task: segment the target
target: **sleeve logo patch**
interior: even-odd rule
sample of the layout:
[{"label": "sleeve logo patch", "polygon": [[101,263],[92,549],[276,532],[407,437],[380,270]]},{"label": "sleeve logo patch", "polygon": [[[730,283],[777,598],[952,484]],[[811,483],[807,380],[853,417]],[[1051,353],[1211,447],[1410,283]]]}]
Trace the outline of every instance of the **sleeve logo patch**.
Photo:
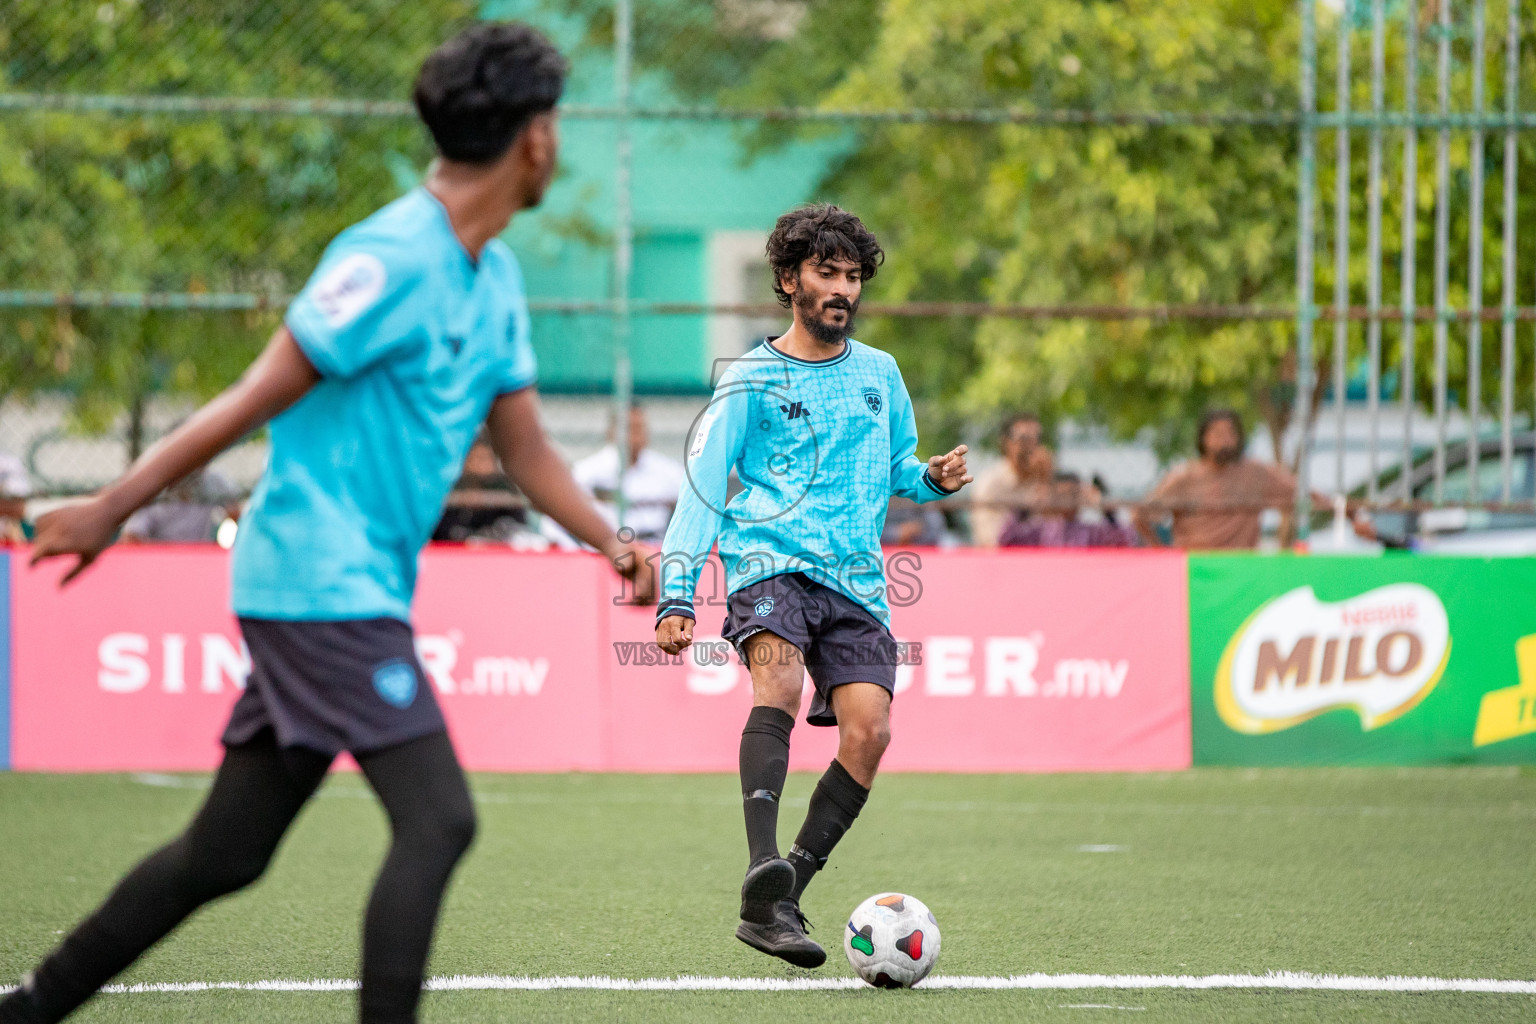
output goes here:
[{"label": "sleeve logo patch", "polygon": [[354,320],[381,296],[386,282],[386,270],[381,260],[368,253],[353,253],[341,259],[316,282],[311,293],[311,300],[330,328],[339,329]]},{"label": "sleeve logo patch", "polygon": [[688,454],[690,458],[698,457],[703,451],[711,429],[718,414],[712,410],[699,422],[693,442],[689,449]]}]

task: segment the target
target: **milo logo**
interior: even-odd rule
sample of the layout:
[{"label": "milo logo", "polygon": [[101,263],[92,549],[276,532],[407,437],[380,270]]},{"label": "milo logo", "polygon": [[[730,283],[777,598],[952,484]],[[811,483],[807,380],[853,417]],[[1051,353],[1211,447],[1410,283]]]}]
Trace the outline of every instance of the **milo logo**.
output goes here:
[{"label": "milo logo", "polygon": [[1319,601],[1310,586],[1298,588],[1264,603],[1227,643],[1216,672],[1215,703],[1221,719],[1233,730],[1248,734],[1263,734],[1284,730],[1332,709],[1345,708],[1356,711],[1366,732],[1395,720],[1416,706],[1438,683],[1449,656],[1451,641],[1445,608],[1436,593],[1419,584],[1397,582],[1336,603]]}]

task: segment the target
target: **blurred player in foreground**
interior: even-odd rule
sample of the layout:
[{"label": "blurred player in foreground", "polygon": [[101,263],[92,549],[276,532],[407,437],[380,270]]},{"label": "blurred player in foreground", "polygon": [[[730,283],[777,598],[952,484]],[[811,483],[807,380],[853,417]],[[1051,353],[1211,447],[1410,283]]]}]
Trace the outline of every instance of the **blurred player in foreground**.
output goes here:
[{"label": "blurred player in foreground", "polygon": [[[921,503],[945,497],[969,482],[963,446],[924,462],[914,456],[917,439],[911,402],[894,358],[849,337],[864,284],[884,257],[876,239],[854,215],[825,204],[798,209],[780,217],[766,247],[779,300],[794,312],[789,333],[767,339],[728,368],[695,430],[688,454],[689,481],[663,544],[656,643],[671,654],[690,646],[696,619],[694,595],[702,565],[718,539],[728,595],[724,633],[750,665],[754,699],[739,750],[749,856],[737,938],[800,967],[818,967],[826,960],[823,948],[807,937],[798,899],[863,807],[889,739],[889,712],[895,681],[897,646],[890,633],[880,536],[889,498],[895,493]],[[787,774],[789,745],[807,669],[816,687],[807,722],[839,729],[839,754],[816,786],[806,819],[787,859],[780,857],[776,836],[778,804]],[[734,467],[745,488],[726,504],[727,478]]]},{"label": "blurred player in foreground", "polygon": [[567,64],[545,38],[524,25],[480,24],[443,45],[424,62],[413,95],[440,154],[424,185],[337,236],[271,342],[241,380],[144,455],[126,475],[87,502],[52,513],[39,521],[33,560],[77,555],[66,581],[91,564],[131,512],[269,419],[273,451],[234,553],[233,604],[252,657],[251,675],[223,736],[226,752],[207,800],[184,835],[144,860],[0,1008],[6,1022],[59,1021],[205,903],[254,882],[339,751],[351,751],[388,813],[394,838],[365,913],[359,1013],[363,1022],[414,1022],[441,894],[476,830],[474,807],[439,708],[415,654],[409,620],[417,560],[482,421],[510,478],[540,509],[634,577],[645,551],[620,543],[573,479],[541,427],[520,271],[499,236],[515,213],[538,204],[554,170],[558,141],[555,111]]}]

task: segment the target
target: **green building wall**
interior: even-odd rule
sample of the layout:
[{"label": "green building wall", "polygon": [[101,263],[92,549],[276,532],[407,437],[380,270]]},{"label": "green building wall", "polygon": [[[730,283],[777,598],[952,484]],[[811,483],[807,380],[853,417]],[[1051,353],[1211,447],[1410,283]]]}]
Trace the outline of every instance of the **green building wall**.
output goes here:
[{"label": "green building wall", "polygon": [[[817,186],[847,143],[840,139],[795,143],[748,159],[741,126],[720,122],[650,120],[631,123],[634,254],[629,296],[639,300],[699,303],[709,301],[709,241],[721,232],[767,232],[782,211],[815,198]],[[562,120],[561,168],[541,208],[517,218],[506,237],[521,261],[531,299],[600,300],[612,297],[616,129],[610,121],[572,117]],[[712,357],[706,316],[634,316],[631,329],[631,357],[637,393],[695,393],[709,389]],[[540,389],[567,394],[610,390],[615,340],[612,321],[605,315],[541,313],[534,317],[534,343],[540,362]],[[613,65],[608,53],[582,47],[582,25],[537,0],[489,0],[482,7],[483,17],[526,20],[550,35],[573,62],[565,103],[607,107],[613,102]],[[633,86],[634,104],[662,107],[677,102],[659,76],[640,73]],[[748,300],[771,301],[769,293]]]}]

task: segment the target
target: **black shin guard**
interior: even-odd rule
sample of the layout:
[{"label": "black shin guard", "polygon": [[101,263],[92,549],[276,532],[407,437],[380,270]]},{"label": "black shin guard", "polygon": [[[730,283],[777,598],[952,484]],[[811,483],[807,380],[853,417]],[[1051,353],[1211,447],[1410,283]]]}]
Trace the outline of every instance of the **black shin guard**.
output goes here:
[{"label": "black shin guard", "polygon": [[795,867],[796,881],[791,897],[798,901],[817,871],[825,865],[831,853],[861,811],[869,795],[869,790],[858,783],[835,758],[818,783],[811,798],[807,816],[788,858]]},{"label": "black shin guard", "polygon": [[777,835],[778,803],[786,779],[790,737],[795,721],[791,715],[775,707],[757,706],[752,708],[742,734],[739,757],[740,780],[742,785],[745,821],[749,848],[749,865],[778,855]]}]

